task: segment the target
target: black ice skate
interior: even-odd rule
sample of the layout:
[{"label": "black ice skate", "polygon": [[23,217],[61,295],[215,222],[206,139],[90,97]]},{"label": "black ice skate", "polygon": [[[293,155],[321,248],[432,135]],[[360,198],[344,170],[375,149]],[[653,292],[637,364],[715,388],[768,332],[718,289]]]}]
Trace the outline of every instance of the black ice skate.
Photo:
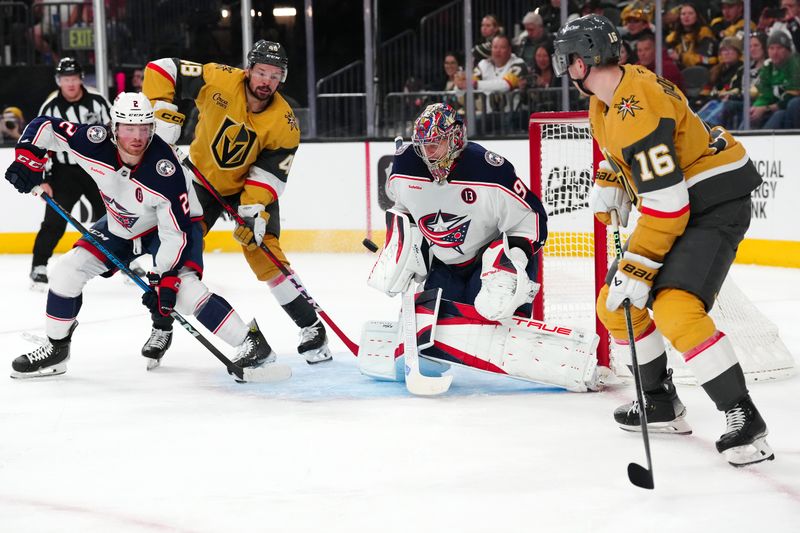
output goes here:
[{"label": "black ice skate", "polygon": [[11,378],[24,379],[60,375],[65,373],[67,368],[66,364],[69,359],[71,338],[73,332],[77,326],[76,320],[71,327],[67,336],[63,339],[55,340],[48,338],[45,343],[32,352],[17,357],[12,363],[12,369]]},{"label": "black ice skate", "polygon": [[42,292],[46,291],[49,280],[48,279],[46,266],[42,265],[33,267],[30,273],[31,285],[31,290]]},{"label": "black ice skate", "polygon": [[164,330],[153,327],[150,336],[142,348],[141,353],[144,357],[148,359],[147,366],[147,370],[151,370],[158,367],[162,358],[171,344],[172,338],[172,330]]},{"label": "black ice skate", "polygon": [[[648,431],[654,433],[691,434],[692,430],[685,420],[686,409],[678,397],[672,379],[672,370],[669,370],[666,378],[659,388],[651,391],[644,391],[644,397],[646,408]],[[641,431],[641,425],[639,411],[639,403],[635,400],[616,409],[614,413],[614,419],[619,425],[621,429],[628,431]]]},{"label": "black ice skate", "polygon": [[725,412],[727,425],[726,431],[716,442],[717,451],[721,452],[732,466],[740,467],[768,460],[774,460],[774,453],[765,439],[768,433],[767,427],[763,419],[748,395],[733,408]]},{"label": "black ice skate", "polygon": [[275,354],[272,350],[259,328],[254,318],[249,324],[249,330],[245,339],[238,349],[236,358],[233,363],[240,368],[251,368],[274,362],[276,358]]},{"label": "black ice skate", "polygon": [[297,348],[299,353],[304,356],[308,364],[315,364],[327,361],[332,360],[332,356],[327,345],[326,331],[324,326],[318,317],[315,323],[300,330],[300,343]]}]

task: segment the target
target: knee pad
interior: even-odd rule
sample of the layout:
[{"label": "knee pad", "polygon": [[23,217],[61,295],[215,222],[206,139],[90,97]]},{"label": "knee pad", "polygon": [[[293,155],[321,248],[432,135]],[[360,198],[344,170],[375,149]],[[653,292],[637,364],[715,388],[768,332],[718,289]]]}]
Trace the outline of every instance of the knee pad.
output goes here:
[{"label": "knee pad", "polygon": [[[250,251],[243,247],[243,253],[252,271],[260,281],[268,281],[278,276],[281,272],[280,270],[260,247]],[[277,237],[271,234],[266,234],[263,241],[266,246],[278,260],[282,264],[288,268],[289,262],[281,248]]]},{"label": "knee pad", "polygon": [[713,321],[706,312],[703,302],[696,296],[686,291],[679,289],[662,289],[657,293],[653,303],[654,319],[660,331],[677,350],[683,353],[697,346],[713,335],[716,331],[716,327]]},{"label": "knee pad", "polygon": [[80,247],[74,247],[58,260],[50,275],[49,286],[50,290],[62,297],[76,297],[80,295],[86,283],[91,279],[105,272],[109,269],[97,258],[84,248]]},{"label": "knee pad", "polygon": [[181,286],[177,296],[176,306],[175,307],[178,312],[185,315],[195,315],[198,310],[208,299],[211,293],[205,285],[199,278],[195,270],[185,269],[178,274],[181,280]]},{"label": "knee pad", "polygon": [[[628,335],[624,309],[621,307],[614,311],[608,311],[605,304],[609,289],[607,285],[604,285],[599,294],[596,303],[596,310],[598,317],[614,339],[628,343]],[[641,337],[651,326],[652,320],[647,309],[640,309],[632,306],[630,309],[635,338]]]}]

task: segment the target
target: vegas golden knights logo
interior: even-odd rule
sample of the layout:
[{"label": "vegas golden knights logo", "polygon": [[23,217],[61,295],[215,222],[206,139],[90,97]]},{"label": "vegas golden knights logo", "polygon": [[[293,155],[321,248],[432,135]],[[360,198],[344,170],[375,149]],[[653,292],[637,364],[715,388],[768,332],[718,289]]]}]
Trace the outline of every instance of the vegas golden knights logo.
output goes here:
[{"label": "vegas golden knights logo", "polygon": [[248,129],[242,124],[236,122],[226,116],[225,120],[220,127],[212,143],[212,152],[219,167],[225,169],[230,169],[239,167],[243,165],[247,159],[248,154],[256,139],[256,133]]}]

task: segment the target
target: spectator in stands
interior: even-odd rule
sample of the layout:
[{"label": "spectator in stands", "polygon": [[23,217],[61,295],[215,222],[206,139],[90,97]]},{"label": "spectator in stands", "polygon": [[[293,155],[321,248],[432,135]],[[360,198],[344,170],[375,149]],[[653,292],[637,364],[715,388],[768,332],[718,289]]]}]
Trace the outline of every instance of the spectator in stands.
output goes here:
[{"label": "spectator in stands", "polygon": [[800,0],[781,0],[781,7],[782,11],[779,10],[777,14],[781,14],[784,16],[774,23],[770,29],[770,33],[773,31],[783,31],[789,34],[792,38],[795,52],[800,52]]},{"label": "spectator in stands", "polygon": [[133,70],[131,74],[131,90],[128,92],[141,92],[142,88],[144,73],[143,68],[140,67]]},{"label": "spectator in stands", "polygon": [[492,41],[494,37],[502,33],[502,29],[499,21],[496,15],[488,14],[482,18],[480,27],[481,41],[472,48],[473,56],[476,64],[481,61],[490,57],[492,48]]},{"label": "spectator in stands", "polygon": [[693,66],[711,66],[717,64],[717,42],[711,29],[706,25],[705,20],[698,12],[696,6],[691,3],[684,3],[680,9],[679,21],[674,31],[668,34],[665,40],[665,44],[668,48],[668,55],[681,69]]},{"label": "spectator in stands", "polygon": [[[743,0],[721,0],[721,4],[722,16],[716,18],[711,21],[710,27],[716,38],[721,40],[729,36],[736,36],[743,39],[743,28],[744,24],[743,13],[744,9],[743,4]],[[751,32],[756,31],[756,24],[751,21]]]},{"label": "spectator in stands", "polygon": [[[764,65],[767,58],[767,37],[765,33],[761,32],[757,32],[751,35],[750,44],[750,83],[749,92],[752,99],[755,100],[758,95],[757,89],[760,72]],[[729,130],[733,130],[739,128],[743,112],[743,94],[729,96],[723,103],[722,118],[722,126]],[[742,80],[738,84],[741,87]]]},{"label": "spectator in stands", "polygon": [[708,124],[712,126],[722,125],[723,119],[724,103],[732,97],[741,97],[743,66],[741,59],[742,51],[742,41],[736,37],[727,37],[720,42],[719,53],[719,63],[710,69],[710,79],[708,85],[701,91],[701,95],[706,101],[697,114]]},{"label": "spectator in stands", "polygon": [[[561,28],[561,0],[543,0],[539,6],[535,11],[542,17],[546,30],[553,35]],[[577,15],[580,10],[577,4],[572,0],[568,0],[568,5],[567,9],[568,15]]]},{"label": "spectator in stands", "polygon": [[553,47],[550,43],[541,45],[535,50],[534,63],[529,76],[530,81],[527,85],[528,106],[529,112],[544,111],[559,111],[560,92],[547,90],[561,86],[561,79],[555,75],[552,64]]},{"label": "spectator in stands", "polygon": [[[638,60],[637,64],[644,66],[654,72],[656,72],[655,62],[656,56],[655,35],[651,32],[642,35],[637,41],[636,48]],[[666,49],[662,49],[662,66],[663,68],[662,77],[670,81],[683,90],[683,77],[680,70],[672,59],[667,54]]]},{"label": "spectator in stands", "polygon": [[444,57],[443,68],[445,74],[443,83],[430,88],[435,91],[439,91],[454,92],[453,96],[444,96],[443,101],[455,109],[460,115],[464,113],[464,97],[455,95],[458,76],[465,78],[464,72],[457,54],[453,52],[447,52]]},{"label": "spectator in stands", "polygon": [[580,12],[580,16],[583,16],[591,14],[604,15],[604,8],[602,3],[598,0],[585,0],[581,6]]},{"label": "spectator in stands", "polygon": [[542,44],[552,44],[554,36],[545,29],[542,17],[538,13],[530,12],[524,16],[522,21],[525,31],[518,36],[515,40],[514,49],[514,53],[524,61],[529,68],[533,68],[535,51]]},{"label": "spectator in stands", "polygon": [[750,112],[751,124],[754,128],[775,129],[795,128],[800,127],[800,55],[792,52],[792,41],[790,36],[783,32],[773,32],[767,40],[769,61],[766,62],[759,75],[758,95],[752,105]]},{"label": "spectator in stands", "polygon": [[620,49],[620,57],[619,64],[622,65],[631,63],[631,59],[633,55],[630,44],[626,41],[622,39]]},{"label": "spectator in stands", "polygon": [[24,116],[20,108],[12,106],[4,108],[2,115],[2,122],[0,122],[0,136],[3,144],[15,144],[20,137],[25,126],[25,121]]},{"label": "spectator in stands", "polygon": [[651,24],[653,19],[653,7],[648,3],[634,2],[624,9],[621,16],[624,27],[620,36],[623,42],[627,42],[631,49],[633,55],[630,59],[630,63],[638,63],[637,41],[643,37],[654,34]]}]

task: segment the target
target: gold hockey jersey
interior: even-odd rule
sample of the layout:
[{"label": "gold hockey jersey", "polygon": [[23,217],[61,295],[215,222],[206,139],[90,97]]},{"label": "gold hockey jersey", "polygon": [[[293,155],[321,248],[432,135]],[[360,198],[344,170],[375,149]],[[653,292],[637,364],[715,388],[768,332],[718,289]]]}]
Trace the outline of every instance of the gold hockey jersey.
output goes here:
[{"label": "gold hockey jersey", "polygon": [[190,148],[190,159],[217,190],[225,196],[241,192],[241,204],[270,204],[283,193],[294,156],[299,144],[300,134],[298,122],[290,106],[279,93],[275,93],[267,108],[259,113],[249,112],[247,107],[245,71],[217,63],[201,64],[174,58],[166,58],[147,63],[142,91],[155,104],[158,100],[177,104],[180,100],[192,99],[197,107],[199,116]]},{"label": "gold hockey jersey", "polygon": [[761,178],[742,146],[730,133],[720,127],[710,128],[691,110],[684,95],[672,82],[659,77],[644,67],[636,65],[624,65],[622,78],[614,93],[611,108],[593,95],[590,101],[590,121],[593,134],[609,163],[618,175],[641,216],[628,242],[628,250],[661,263],[677,238],[684,232],[690,217],[722,203],[748,195],[761,183]]}]

